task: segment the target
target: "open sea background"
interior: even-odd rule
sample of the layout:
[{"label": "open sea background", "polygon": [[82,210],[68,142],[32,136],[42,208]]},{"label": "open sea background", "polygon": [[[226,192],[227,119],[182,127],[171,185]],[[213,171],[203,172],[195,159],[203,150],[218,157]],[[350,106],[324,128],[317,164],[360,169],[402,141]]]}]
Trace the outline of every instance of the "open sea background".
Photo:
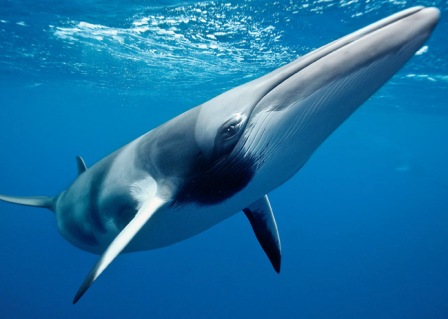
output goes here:
[{"label": "open sea background", "polygon": [[415,5],[436,6],[442,11],[441,19],[432,37],[408,64],[333,134],[294,178],[270,194],[282,241],[283,258],[281,275],[276,274],[258,244],[247,220],[240,214],[191,239],[164,249],[123,255],[110,266],[75,307],[71,303],[75,292],[98,257],[74,248],[59,235],[53,215],[45,210],[0,203],[0,318],[448,318],[448,1],[367,0],[241,1],[210,1],[78,0],[70,1],[48,0],[0,0],[0,193],[15,195],[54,195],[67,187],[76,176],[75,155],[82,155],[89,166],[104,156],[154,127],[226,90],[260,76],[316,48],[388,15]]}]

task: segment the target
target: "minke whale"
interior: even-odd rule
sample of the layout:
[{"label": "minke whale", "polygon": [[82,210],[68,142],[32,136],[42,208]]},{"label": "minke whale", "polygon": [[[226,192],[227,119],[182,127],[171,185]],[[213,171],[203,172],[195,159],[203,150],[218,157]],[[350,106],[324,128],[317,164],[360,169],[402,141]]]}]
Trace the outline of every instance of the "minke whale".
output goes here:
[{"label": "minke whale", "polygon": [[281,256],[281,244],[274,215],[267,194],[291,178],[307,161],[319,145],[364,102],[399,70],[427,40],[439,20],[439,10],[435,8],[413,7],[388,17],[328,44],[264,76],[230,90],[172,119],[124,146],[87,169],[82,157],[77,157],[78,177],[67,189],[54,197],[17,197],[0,195],[1,200],[13,203],[47,208],[55,213],[58,229],[64,238],[81,249],[101,256],[80,287],[72,303],[77,302],[90,286],[117,256],[122,253],[155,249],[174,244],[202,232],[241,211],[246,215],[258,240],[276,271],[280,272]]}]

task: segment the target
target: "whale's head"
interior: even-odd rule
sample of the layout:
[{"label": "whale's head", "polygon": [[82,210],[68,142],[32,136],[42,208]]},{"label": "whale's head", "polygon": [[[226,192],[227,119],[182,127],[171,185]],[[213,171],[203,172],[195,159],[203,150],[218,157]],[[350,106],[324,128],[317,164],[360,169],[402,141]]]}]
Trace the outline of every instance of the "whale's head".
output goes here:
[{"label": "whale's head", "polygon": [[[204,205],[214,204],[224,201],[249,186],[254,194],[250,200],[267,193],[293,176],[304,164],[320,144],[367,99],[396,73],[415,53],[429,37],[439,18],[439,11],[434,8],[414,7],[386,18],[320,48],[264,76],[228,91],[170,121],[159,129],[157,149],[149,151],[162,172],[162,178],[175,186],[176,203],[193,202]],[[151,172],[153,177],[159,172]]]},{"label": "whale's head", "polygon": [[[253,185],[260,194],[266,193],[292,177],[304,164],[318,146],[367,99],[396,73],[415,53],[429,37],[439,18],[439,11],[434,8],[414,7],[389,17],[320,48],[260,78],[224,93],[201,106],[195,129],[195,137],[204,152],[205,156],[220,160],[215,173],[226,177],[230,180],[228,193],[236,192],[253,180]],[[218,184],[227,178],[213,179]]]}]

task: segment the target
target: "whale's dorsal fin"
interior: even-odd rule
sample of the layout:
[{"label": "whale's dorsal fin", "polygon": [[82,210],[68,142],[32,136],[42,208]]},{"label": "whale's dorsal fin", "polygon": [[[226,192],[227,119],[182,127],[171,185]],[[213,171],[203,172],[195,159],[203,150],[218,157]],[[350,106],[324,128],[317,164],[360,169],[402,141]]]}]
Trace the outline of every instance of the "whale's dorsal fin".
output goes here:
[{"label": "whale's dorsal fin", "polygon": [[108,247],[95,265],[85,279],[74,298],[73,303],[75,304],[83,295],[92,284],[106,268],[125,248],[140,230],[148,221],[161,207],[168,202],[158,197],[156,197],[144,203],[133,218],[127,225],[117,236]]},{"label": "whale's dorsal fin", "polygon": [[79,156],[76,156],[77,167],[78,171],[78,175],[80,175],[87,170],[87,166],[86,166],[85,162],[82,157],[78,155]]},{"label": "whale's dorsal fin", "polygon": [[268,197],[265,195],[253,203],[243,210],[249,221],[260,244],[270,260],[276,272],[279,273],[281,264],[281,245],[276,222]]}]

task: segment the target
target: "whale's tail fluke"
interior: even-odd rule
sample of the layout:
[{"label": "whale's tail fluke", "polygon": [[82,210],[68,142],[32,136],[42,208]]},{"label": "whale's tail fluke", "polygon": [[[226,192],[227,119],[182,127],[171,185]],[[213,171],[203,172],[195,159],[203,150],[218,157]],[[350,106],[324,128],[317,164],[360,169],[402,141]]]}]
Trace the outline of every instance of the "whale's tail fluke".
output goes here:
[{"label": "whale's tail fluke", "polygon": [[55,198],[44,196],[36,196],[22,197],[12,196],[0,195],[0,200],[7,202],[23,205],[30,206],[46,208],[50,210],[54,211]]},{"label": "whale's tail fluke", "polygon": [[[46,208],[54,212],[55,210],[55,206],[58,196],[54,197],[42,196],[9,196],[0,194],[0,201],[3,201],[16,204],[28,206],[39,207]],[[78,176],[87,170],[85,162],[81,156],[76,156],[76,160],[78,172]]]}]

